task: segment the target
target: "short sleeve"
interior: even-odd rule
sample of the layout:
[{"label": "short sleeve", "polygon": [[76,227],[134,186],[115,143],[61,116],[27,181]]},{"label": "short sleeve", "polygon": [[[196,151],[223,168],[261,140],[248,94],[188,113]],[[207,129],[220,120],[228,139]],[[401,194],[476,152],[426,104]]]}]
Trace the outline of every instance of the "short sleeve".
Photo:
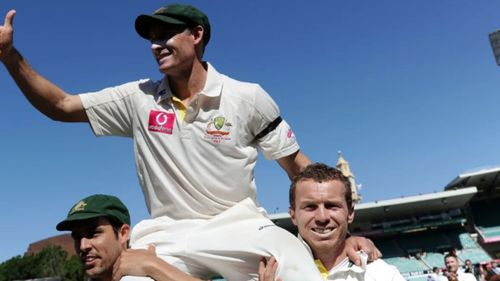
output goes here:
[{"label": "short sleeve", "polygon": [[285,120],[280,116],[280,112],[278,107],[271,97],[259,86],[257,89],[255,100],[254,133],[256,137],[256,141],[262,151],[265,158],[275,160],[289,155],[299,150],[299,146],[292,130]]},{"label": "short sleeve", "polygon": [[92,130],[96,136],[103,136],[107,135],[118,136],[132,137],[133,132],[134,96],[140,94],[144,85],[144,81],[137,81],[124,84],[119,86],[107,88],[97,92],[89,93],[84,93],[79,95],[89,120]]}]

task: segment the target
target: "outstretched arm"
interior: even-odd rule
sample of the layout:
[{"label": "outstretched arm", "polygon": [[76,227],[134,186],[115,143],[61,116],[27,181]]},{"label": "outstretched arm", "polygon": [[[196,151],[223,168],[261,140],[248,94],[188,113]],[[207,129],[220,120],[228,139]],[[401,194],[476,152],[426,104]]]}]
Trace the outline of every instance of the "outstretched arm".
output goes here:
[{"label": "outstretched arm", "polygon": [[146,276],[158,281],[201,281],[201,280],[193,277],[181,271],[163,260],[156,255],[155,248],[154,246],[149,246],[148,250],[130,249],[122,252],[119,259],[115,263],[113,269],[113,281],[119,281],[124,275],[142,276]]},{"label": "outstretched arm", "polygon": [[74,95],[69,94],[37,73],[28,63],[14,46],[13,39],[13,22],[16,11],[10,10],[6,15],[4,25],[0,26],[0,59],[20,89],[32,105],[45,115],[54,120],[70,122],[86,122],[88,119],[79,97]]}]

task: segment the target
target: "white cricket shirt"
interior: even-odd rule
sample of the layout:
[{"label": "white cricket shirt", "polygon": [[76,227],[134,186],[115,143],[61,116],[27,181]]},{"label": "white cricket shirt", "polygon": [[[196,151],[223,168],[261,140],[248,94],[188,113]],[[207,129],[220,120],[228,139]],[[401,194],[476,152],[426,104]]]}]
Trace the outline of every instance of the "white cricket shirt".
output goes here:
[{"label": "white cricket shirt", "polygon": [[128,83],[118,86],[80,95],[94,133],[98,136],[113,135],[133,138],[137,173],[151,217],[167,216],[173,219],[209,218],[220,213],[248,197],[256,202],[256,190],[254,172],[259,147],[267,159],[278,159],[296,152],[299,148],[294,135],[287,123],[280,119],[279,109],[270,96],[257,84],[237,81],[219,73],[208,63],[208,74],[204,89],[192,99],[184,114],[175,105],[167,80],[155,81],[147,79]]}]

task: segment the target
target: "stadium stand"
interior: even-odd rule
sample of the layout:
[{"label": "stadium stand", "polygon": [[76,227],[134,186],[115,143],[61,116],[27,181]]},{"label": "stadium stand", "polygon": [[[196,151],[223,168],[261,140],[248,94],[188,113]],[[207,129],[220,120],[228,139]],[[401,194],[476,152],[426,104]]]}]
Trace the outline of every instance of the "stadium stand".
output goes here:
[{"label": "stadium stand", "polygon": [[492,259],[482,248],[478,247],[474,248],[463,249],[458,252],[458,256],[461,261],[464,261],[468,259],[474,264],[481,263],[483,263],[491,261]]},{"label": "stadium stand", "polygon": [[422,259],[431,270],[434,267],[443,268],[444,254],[437,252],[429,252],[422,256]]},{"label": "stadium stand", "polygon": [[458,236],[460,243],[461,248],[466,248],[464,249],[473,248],[477,248],[478,246],[476,243],[468,233],[459,233]]},{"label": "stadium stand", "polygon": [[412,257],[411,258],[401,257],[393,257],[389,258],[384,258],[384,262],[385,261],[390,264],[396,266],[402,274],[418,274],[423,273],[428,270],[428,267],[423,263],[419,260]]},{"label": "stadium stand", "polygon": [[454,190],[466,188],[468,186],[477,186],[478,192],[465,208],[468,216],[470,224],[474,229],[478,236],[477,241],[488,254],[493,258],[500,259],[500,208],[497,206],[500,206],[500,166],[489,167],[466,172],[460,174],[445,187],[445,190]]},{"label": "stadium stand", "polygon": [[475,202],[471,202],[470,206],[472,214],[474,219],[476,230],[480,236],[480,240],[484,243],[489,243],[500,242],[500,227],[499,225],[500,217],[500,199],[496,198],[486,201]]},{"label": "stadium stand", "polygon": [[403,249],[399,246],[396,240],[389,238],[391,239],[377,239],[373,241],[375,244],[384,255],[384,257],[395,257],[406,256],[406,254]]},{"label": "stadium stand", "polygon": [[405,233],[401,233],[381,238],[371,237],[375,244],[384,254],[384,260],[397,267],[405,277],[425,275],[435,266],[440,268],[444,268],[444,255],[452,251],[456,251],[460,261],[463,263],[466,259],[470,259],[474,263],[482,263],[491,260],[491,258],[461,225],[457,225],[450,229],[421,230],[417,232]]},{"label": "stadium stand", "polygon": [[477,231],[480,235],[482,239],[485,243],[499,242],[500,240],[500,226],[490,227],[479,227],[481,226],[477,227]]}]

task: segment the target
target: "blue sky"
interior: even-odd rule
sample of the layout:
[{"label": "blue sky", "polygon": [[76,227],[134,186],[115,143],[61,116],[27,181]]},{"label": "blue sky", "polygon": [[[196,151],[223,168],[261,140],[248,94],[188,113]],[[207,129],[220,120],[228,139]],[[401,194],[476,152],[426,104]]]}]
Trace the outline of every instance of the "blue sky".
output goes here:
[{"label": "blue sky", "polygon": [[[500,1],[431,0],[413,1],[386,0],[378,1],[207,1],[189,1],[208,13],[214,30],[205,56],[219,71],[237,79],[260,83],[279,104],[283,116],[292,126],[305,153],[315,161],[335,165],[338,150],[342,150],[362,188],[364,202],[439,191],[460,172],[473,168],[500,164],[499,126],[500,82],[500,67],[496,66],[487,34],[500,28]],[[32,108],[10,78],[4,68],[0,68],[0,217],[3,229],[0,233],[0,261],[24,253],[29,243],[58,234],[54,226],[63,218],[71,205],[81,198],[94,193],[117,194],[131,209],[133,224],[148,216],[135,173],[131,139],[112,137],[95,138],[87,124],[68,124],[51,121]],[[152,12],[166,1],[97,1],[47,1],[3,0],[0,12],[3,16],[11,7],[17,10],[15,21],[15,45],[39,72],[70,93],[92,91],[145,77],[162,78],[150,54],[148,43],[135,34],[133,23],[138,14]],[[260,158],[256,170],[259,202],[271,213],[287,211],[288,179],[275,162]]]}]

